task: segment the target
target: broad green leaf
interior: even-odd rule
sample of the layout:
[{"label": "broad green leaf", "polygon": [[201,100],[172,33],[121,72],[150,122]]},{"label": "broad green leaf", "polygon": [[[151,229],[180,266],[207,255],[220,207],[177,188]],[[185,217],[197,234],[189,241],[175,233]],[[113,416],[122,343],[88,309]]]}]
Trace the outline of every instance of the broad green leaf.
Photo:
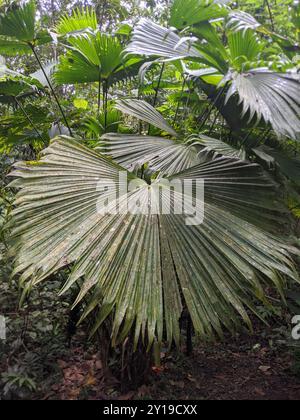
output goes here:
[{"label": "broad green leaf", "polygon": [[172,4],[171,11],[171,15],[169,23],[170,25],[175,27],[178,29],[183,29],[188,26],[211,20],[225,17],[228,13],[228,8],[221,3],[225,3],[225,2],[210,0],[174,0]]},{"label": "broad green leaf", "polygon": [[61,18],[57,26],[56,30],[59,35],[76,34],[76,32],[87,29],[98,30],[98,24],[97,20],[96,13],[93,9],[85,8],[87,9],[81,9],[77,8],[72,12],[71,16],[65,15]]}]

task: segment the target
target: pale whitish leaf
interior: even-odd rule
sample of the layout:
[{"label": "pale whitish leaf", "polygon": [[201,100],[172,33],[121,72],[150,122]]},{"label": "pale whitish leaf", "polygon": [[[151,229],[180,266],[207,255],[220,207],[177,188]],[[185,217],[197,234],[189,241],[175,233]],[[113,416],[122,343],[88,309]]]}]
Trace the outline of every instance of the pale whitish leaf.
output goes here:
[{"label": "pale whitish leaf", "polygon": [[173,60],[190,57],[201,57],[201,55],[196,48],[191,45],[189,40],[185,40],[185,43],[180,43],[181,39],[173,30],[162,27],[146,19],[142,19],[134,30],[132,40],[128,47],[126,49],[127,52],[135,54],[150,56],[157,56]]},{"label": "pale whitish leaf", "polygon": [[156,127],[172,135],[177,137],[177,133],[167,122],[157,110],[153,106],[149,104],[145,101],[136,99],[129,99],[127,100],[119,100],[116,105],[116,108],[120,111],[124,113],[135,117]]},{"label": "pale whitish leaf", "polygon": [[246,157],[246,152],[244,148],[238,148],[240,149],[235,148],[224,142],[218,139],[213,138],[203,135],[193,136],[189,139],[189,143],[192,144],[199,145],[203,146],[202,152],[213,152],[217,155],[221,155],[240,159],[245,161]]},{"label": "pale whitish leaf", "polygon": [[268,123],[270,123],[277,134],[297,139],[297,135],[300,131],[300,97],[299,93],[300,89],[300,75],[296,74],[282,74],[265,71],[257,71],[253,70],[243,74],[235,73],[231,73],[229,79],[233,80],[227,95],[227,102],[232,95],[238,94],[243,105],[243,109],[242,116],[249,114],[249,122],[256,116],[258,120],[264,119]]},{"label": "pale whitish leaf", "polygon": [[256,30],[262,26],[253,16],[245,12],[241,11],[231,11],[228,17],[227,25],[226,23],[227,28],[231,29],[235,31],[244,31],[249,29]]},{"label": "pale whitish leaf", "polygon": [[228,20],[226,26],[228,30],[235,31],[242,31],[253,30],[269,36],[276,42],[279,44],[289,58],[292,59],[295,53],[300,51],[300,47],[291,39],[275,33],[271,31],[266,27],[261,24],[251,15],[245,12],[241,11],[232,11],[229,15]]},{"label": "pale whitish leaf", "polygon": [[[47,80],[48,79],[52,84],[54,81],[52,76],[58,63],[57,62],[56,60],[52,60],[44,65],[43,68],[44,72],[40,69],[30,75],[31,78],[38,80],[40,84],[44,87],[46,87],[50,88],[49,84]],[[47,79],[44,73],[45,72],[47,76],[47,77]]]},{"label": "pale whitish leaf", "polygon": [[172,175],[191,167],[201,162],[201,160],[198,156],[198,151],[195,147],[173,142],[172,140],[156,137],[133,135],[112,134],[104,134],[102,138],[101,145],[98,149],[102,153],[113,157],[117,162],[128,170],[132,170],[136,167],[144,164],[148,164],[150,169],[154,172],[159,172],[160,176],[167,175]]},{"label": "pale whitish leaf", "polygon": [[[96,189],[99,180],[107,179],[119,186],[119,172],[122,168],[70,138],[56,138],[44,153],[40,162],[22,162],[15,165],[13,186],[20,189],[16,199],[11,221],[13,246],[11,252],[16,254],[15,273],[21,272],[21,283],[29,289],[61,268],[73,263],[73,270],[65,286],[64,291],[83,278],[77,303],[85,297],[86,308],[82,320],[95,309],[94,332],[111,313],[113,318],[112,338],[114,344],[124,339],[133,327],[136,345],[140,336],[146,337],[149,348],[156,338],[160,343],[165,329],[169,343],[174,339],[179,342],[179,322],[183,303],[188,307],[196,332],[205,338],[222,333],[222,326],[234,331],[241,318],[250,325],[246,307],[256,310],[251,303],[254,296],[265,302],[264,286],[275,286],[281,291],[284,284],[283,276],[299,279],[288,253],[297,251],[244,221],[261,213],[266,217],[272,204],[273,213],[280,217],[280,212],[274,200],[274,185],[263,175],[259,166],[233,159],[223,158],[201,164],[171,178],[174,179],[205,179],[205,219],[203,225],[187,227],[184,216],[174,214],[162,215],[133,215],[125,212],[117,215],[101,215],[96,211],[99,197],[110,198],[114,191]],[[159,180],[151,185],[128,174],[130,180],[135,179],[140,187],[125,198],[131,202],[139,200],[142,206],[148,206],[148,192],[161,187],[163,196],[169,192]],[[183,198],[181,193],[175,192],[174,200],[179,203]],[[234,215],[239,211],[240,217]]]}]

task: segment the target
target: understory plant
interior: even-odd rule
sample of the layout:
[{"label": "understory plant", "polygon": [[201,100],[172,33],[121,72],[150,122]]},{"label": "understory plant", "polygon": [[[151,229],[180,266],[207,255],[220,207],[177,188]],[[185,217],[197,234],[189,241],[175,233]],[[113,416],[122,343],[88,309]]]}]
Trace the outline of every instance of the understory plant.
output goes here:
[{"label": "understory plant", "polygon": [[[275,29],[261,24],[251,15],[229,7],[227,2],[214,0],[173,0],[168,21],[156,23],[147,19],[119,26],[112,34],[101,29],[94,10],[78,10],[62,18],[55,28],[47,31],[40,26],[33,0],[5,10],[0,17],[0,53],[6,56],[0,67],[0,101],[5,112],[1,119],[7,123],[0,131],[2,145],[24,143],[34,149],[34,159],[16,162],[12,171],[10,189],[17,192],[7,229],[10,234],[10,255],[14,260],[14,275],[18,275],[24,298],[31,289],[66,267],[70,267],[70,274],[60,293],[78,286],[79,292],[73,306],[82,305],[80,322],[92,318],[91,335],[97,334],[109,320],[109,339],[112,347],[122,346],[130,340],[134,352],[140,345],[159,356],[162,343],[181,345],[180,319],[185,312],[189,313],[195,334],[204,341],[222,337],[225,329],[233,333],[239,329],[242,321],[252,330],[250,312],[259,316],[256,302],[271,307],[268,291],[273,290],[284,299],[287,282],[300,282],[293,258],[300,253],[294,236],[295,210],[299,204],[299,93],[299,40],[275,33]],[[110,202],[112,207],[125,204],[147,208],[149,194],[160,189],[162,195],[170,194],[165,182],[181,182],[185,180],[205,182],[204,222],[190,227],[184,216],[171,209],[170,214],[139,212],[99,213],[97,205],[100,199]],[[9,69],[9,56],[29,53],[36,60],[37,70],[28,75]],[[59,60],[46,65],[41,61],[40,49],[55,45]],[[120,173],[126,176],[125,191],[118,201],[114,198],[120,188]],[[101,180],[108,180],[113,187],[108,190],[98,188]],[[174,203],[186,198],[181,193],[174,192]],[[134,183],[136,188],[128,192],[129,183]]]}]

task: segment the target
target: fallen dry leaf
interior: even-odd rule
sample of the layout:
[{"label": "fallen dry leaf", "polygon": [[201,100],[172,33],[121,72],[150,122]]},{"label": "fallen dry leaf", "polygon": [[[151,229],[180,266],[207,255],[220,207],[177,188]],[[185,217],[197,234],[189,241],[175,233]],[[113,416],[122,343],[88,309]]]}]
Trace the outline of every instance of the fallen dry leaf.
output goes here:
[{"label": "fallen dry leaf", "polygon": [[271,368],[270,366],[260,366],[259,369],[261,372],[266,374],[269,373],[269,372]]}]

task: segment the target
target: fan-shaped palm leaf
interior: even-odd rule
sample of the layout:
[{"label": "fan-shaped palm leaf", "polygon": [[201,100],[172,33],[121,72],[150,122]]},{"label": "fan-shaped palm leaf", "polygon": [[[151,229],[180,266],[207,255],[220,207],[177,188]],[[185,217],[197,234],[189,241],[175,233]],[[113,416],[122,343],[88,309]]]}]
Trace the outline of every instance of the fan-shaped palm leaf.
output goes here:
[{"label": "fan-shaped palm leaf", "polygon": [[300,131],[300,108],[299,103],[300,75],[296,75],[281,74],[264,71],[254,70],[243,74],[235,73],[231,74],[232,84],[227,94],[227,99],[236,94],[238,94],[243,105],[243,116],[248,113],[250,121],[256,115],[259,121],[262,117],[266,122],[271,124],[273,128],[278,134],[285,135],[295,138]]},{"label": "fan-shaped palm leaf", "polygon": [[[273,185],[265,179],[258,166],[232,159],[221,159],[192,168],[178,175],[174,175],[173,179],[204,179],[206,187],[205,214],[204,224],[197,226],[187,226],[185,216],[172,214],[131,214],[125,211],[120,214],[98,214],[97,203],[100,197],[111,198],[115,190],[98,189],[99,180],[108,179],[116,189],[119,185],[119,172],[122,168],[71,139],[57,138],[45,152],[39,163],[17,163],[12,175],[18,178],[11,185],[21,189],[16,200],[12,218],[14,248],[12,252],[16,253],[16,272],[22,272],[21,281],[28,289],[66,265],[76,263],[63,290],[67,290],[77,279],[84,278],[77,304],[85,296],[87,301],[83,318],[93,310],[97,311],[94,332],[111,312],[114,317],[112,333],[113,342],[124,339],[131,328],[134,328],[136,345],[140,336],[147,336],[149,348],[156,338],[160,343],[165,328],[169,342],[179,339],[179,323],[183,300],[190,311],[195,329],[204,338],[216,333],[222,335],[222,326],[233,330],[241,318],[250,325],[245,307],[252,307],[251,301],[254,296],[266,302],[262,284],[275,285],[280,291],[284,285],[283,276],[289,276],[297,281],[297,274],[289,256],[293,249],[281,243],[228,211],[231,202],[236,210],[244,208],[241,217],[257,216],[258,208],[268,210],[271,205],[276,212],[276,205],[273,201]],[[163,196],[170,192],[161,180],[149,186],[142,180],[135,179],[140,188],[121,196],[120,203],[138,201],[147,208],[150,191],[161,188]],[[175,200],[183,200],[182,194],[175,192]],[[263,194],[264,200],[262,204],[257,201]],[[134,175],[127,174],[132,181]]]},{"label": "fan-shaped palm leaf", "polygon": [[97,149],[105,155],[112,156],[114,160],[127,169],[132,171],[136,167],[140,167],[145,164],[148,164],[151,171],[160,173],[160,176],[171,175],[175,174],[200,163],[201,159],[198,155],[199,151],[194,147],[189,145],[177,143],[167,139],[156,137],[134,135],[110,134],[103,135],[101,145]]},{"label": "fan-shaped palm leaf", "polygon": [[93,34],[82,34],[70,37],[68,41],[68,52],[66,56],[62,57],[55,73],[55,80],[60,84],[68,84],[92,82],[99,82],[99,80],[107,80],[109,85],[126,78],[135,75],[138,71],[140,60],[129,58],[125,59],[122,54],[123,47],[118,38],[111,35],[102,34],[98,32]]},{"label": "fan-shaped palm leaf", "polygon": [[251,15],[245,12],[241,11],[231,11],[228,17],[227,26],[230,30],[237,31],[241,31],[254,30],[268,36],[272,37],[274,41],[278,43],[288,56],[292,57],[295,52],[300,51],[300,47],[294,43],[291,39],[284,37],[273,32],[261,24]]},{"label": "fan-shaped palm leaf", "polygon": [[36,6],[35,1],[31,0],[32,1],[25,2],[18,6],[14,5],[5,12],[0,14],[0,53],[3,53],[7,55],[15,55],[19,53],[31,53],[32,51],[31,45],[41,45],[51,41],[51,37],[47,31],[38,29],[36,21]]},{"label": "fan-shaped palm leaf", "polygon": [[135,117],[156,127],[161,129],[161,130],[165,131],[173,136],[177,137],[178,135],[175,130],[171,127],[157,110],[152,106],[145,101],[141,100],[129,99],[127,100],[121,100],[116,103],[116,108],[122,112]]},{"label": "fan-shaped palm leaf", "polygon": [[75,34],[83,30],[90,29],[94,31],[98,29],[98,24],[97,20],[96,13],[93,9],[86,8],[86,9],[78,9],[74,9],[71,16],[65,15],[61,18],[57,26],[56,30],[59,35],[66,35]]},{"label": "fan-shaped palm leaf", "polygon": [[133,34],[132,41],[126,49],[126,51],[135,54],[150,56],[157,56],[172,60],[189,57],[202,57],[202,56],[197,49],[193,47],[191,40],[188,38],[180,38],[173,30],[162,27],[146,19],[142,19],[139,24],[135,28]]},{"label": "fan-shaped palm leaf", "polygon": [[223,5],[227,1],[209,0],[174,0],[171,9],[170,25],[175,27],[178,29],[183,29],[188,26],[215,19],[227,16],[228,12],[228,8]]},{"label": "fan-shaped palm leaf", "polygon": [[230,52],[230,57],[235,67],[241,69],[242,65],[245,61],[259,61],[260,56],[264,48],[264,44],[260,41],[257,35],[251,30],[232,32],[228,35],[228,44]]}]

